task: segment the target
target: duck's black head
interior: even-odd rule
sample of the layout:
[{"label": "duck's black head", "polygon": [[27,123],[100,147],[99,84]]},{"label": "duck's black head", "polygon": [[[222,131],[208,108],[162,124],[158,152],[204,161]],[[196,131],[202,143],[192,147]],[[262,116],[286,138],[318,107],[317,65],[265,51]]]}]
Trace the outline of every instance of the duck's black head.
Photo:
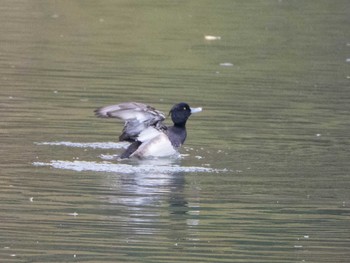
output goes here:
[{"label": "duck's black head", "polygon": [[183,103],[179,103],[173,106],[169,113],[175,126],[177,126],[184,127],[188,118],[189,118],[192,113],[200,112],[203,109],[199,108],[190,108],[190,107],[187,103],[181,102]]}]

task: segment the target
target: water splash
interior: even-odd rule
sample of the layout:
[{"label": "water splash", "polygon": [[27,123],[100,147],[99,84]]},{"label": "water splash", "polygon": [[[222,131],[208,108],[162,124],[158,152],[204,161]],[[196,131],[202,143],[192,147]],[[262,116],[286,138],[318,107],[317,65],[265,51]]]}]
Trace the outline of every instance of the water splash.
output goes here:
[{"label": "water splash", "polygon": [[[227,172],[227,169],[217,169],[209,167],[180,166],[177,162],[182,157],[176,158],[163,158],[139,160],[135,163],[131,164],[119,163],[113,163],[113,160],[117,160],[115,155],[100,155],[102,162],[76,160],[72,161],[56,160],[52,160],[48,162],[33,162],[33,165],[38,167],[45,166],[51,167],[56,169],[60,169],[78,171],[112,172],[126,174],[149,173],[167,174],[183,172],[205,172],[216,173]],[[127,147],[130,144],[126,142],[88,142],[84,143],[65,141],[55,141],[51,142],[35,142],[34,144],[41,146],[61,146],[79,148],[108,149],[122,149]]]},{"label": "water splash", "polygon": [[78,161],[71,161],[53,160],[49,162],[33,162],[33,166],[49,166],[56,169],[60,169],[78,171],[110,172],[117,173],[129,174],[144,173],[160,173],[167,174],[183,172],[205,172],[216,173],[227,172],[227,169],[217,169],[205,167],[182,166],[174,165],[162,165],[146,164],[134,165],[118,163],[117,164],[108,162],[100,162]]},{"label": "water splash", "polygon": [[120,149],[125,148],[130,144],[127,142],[117,142],[119,143],[111,142],[95,142],[81,143],[66,141],[54,141],[52,142],[35,142],[34,144],[41,146],[46,146],[44,145],[53,146],[62,146],[80,148],[84,148],[103,149]]}]

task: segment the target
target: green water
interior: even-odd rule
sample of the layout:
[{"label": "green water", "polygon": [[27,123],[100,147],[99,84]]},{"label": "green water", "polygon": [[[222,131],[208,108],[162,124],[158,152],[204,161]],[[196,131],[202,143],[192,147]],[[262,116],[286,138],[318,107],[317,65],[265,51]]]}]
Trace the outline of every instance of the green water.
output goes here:
[{"label": "green water", "polygon": [[[328,1],[40,1],[4,0],[0,9],[0,94],[1,116],[0,257],[2,262],[346,262],[350,256],[350,162],[349,115],[350,107],[349,72],[350,44],[350,2],[345,0]],[[171,161],[160,169],[165,164],[130,161],[122,162],[104,160],[101,156],[120,153],[120,149],[109,149],[41,144],[45,142],[102,143],[115,142],[123,125],[93,117],[93,111],[96,107],[126,101],[137,101],[149,104],[166,113],[175,102],[186,101],[193,107],[201,106],[205,110],[188,121],[188,136],[181,160]],[[73,163],[84,161],[82,170],[52,167],[52,160]],[[104,162],[118,170],[98,169],[96,165]],[[187,167],[212,168],[212,172],[183,169]],[[144,169],[142,165],[151,165],[154,170]],[[48,164],[37,167],[36,162]]]}]

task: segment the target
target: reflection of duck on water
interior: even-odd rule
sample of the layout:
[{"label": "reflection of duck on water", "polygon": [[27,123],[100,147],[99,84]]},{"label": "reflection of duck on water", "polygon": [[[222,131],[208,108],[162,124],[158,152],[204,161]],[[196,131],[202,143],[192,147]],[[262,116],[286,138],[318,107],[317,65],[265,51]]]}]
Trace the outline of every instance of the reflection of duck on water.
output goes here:
[{"label": "reflection of duck on water", "polygon": [[[139,234],[148,234],[156,235],[161,231],[172,240],[176,243],[182,240],[192,238],[197,230],[191,228],[199,224],[199,212],[200,208],[199,197],[200,194],[198,188],[187,192],[186,186],[185,173],[181,172],[167,173],[152,173],[140,171],[132,174],[126,174],[112,173],[107,177],[106,186],[114,193],[107,196],[107,200],[113,207],[109,216],[118,216],[120,221],[124,222],[124,226],[128,229],[125,238],[130,240],[137,239]],[[157,161],[172,160],[168,165],[175,165],[180,160],[169,158],[163,159],[145,159],[141,160],[142,165],[158,165]],[[133,160],[136,167],[139,160]]]},{"label": "reflection of duck on water", "polygon": [[163,123],[165,117],[163,113],[145,104],[133,102],[127,102],[129,103],[124,103],[102,107],[95,110],[97,117],[116,118],[121,119],[125,121],[123,132],[119,139],[121,141],[127,141],[132,143],[129,146],[121,156],[121,158],[138,157],[138,158],[171,156],[177,153],[177,149],[183,144],[186,138],[186,122],[192,113],[200,112],[202,108],[190,108],[187,103],[180,103],[173,106],[169,113],[174,124],[173,126],[165,126]]}]

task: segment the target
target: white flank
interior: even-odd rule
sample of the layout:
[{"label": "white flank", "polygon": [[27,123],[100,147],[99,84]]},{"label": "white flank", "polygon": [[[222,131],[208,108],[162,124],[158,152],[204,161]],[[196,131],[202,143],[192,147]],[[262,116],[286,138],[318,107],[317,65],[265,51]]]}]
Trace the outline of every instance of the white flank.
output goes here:
[{"label": "white flank", "polygon": [[142,157],[140,158],[155,157],[162,157],[175,155],[177,152],[172,145],[168,138],[166,134],[158,132],[158,135],[150,140],[147,141],[141,144],[141,146],[131,155],[133,156]]}]

